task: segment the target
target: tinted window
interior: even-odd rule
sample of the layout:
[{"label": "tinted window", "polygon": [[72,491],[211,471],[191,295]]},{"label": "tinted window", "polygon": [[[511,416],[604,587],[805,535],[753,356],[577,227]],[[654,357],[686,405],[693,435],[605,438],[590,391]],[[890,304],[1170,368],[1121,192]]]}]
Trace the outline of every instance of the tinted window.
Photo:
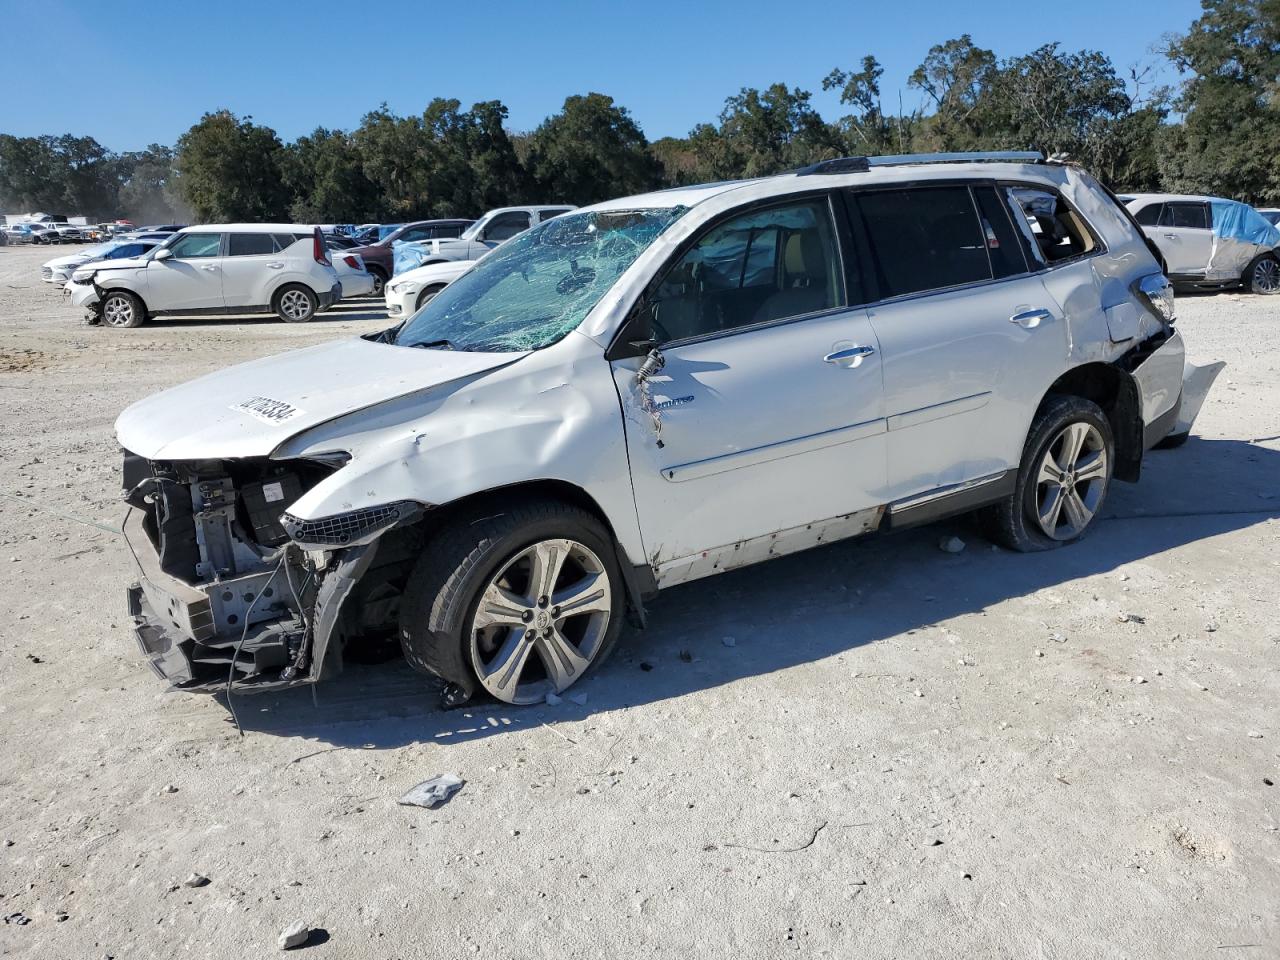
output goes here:
[{"label": "tinted window", "polygon": [[544,221],[567,212],[568,212],[568,208],[554,208],[550,209],[541,209],[539,212],[541,221]]},{"label": "tinted window", "polygon": [[123,245],[113,250],[106,254],[106,259],[117,259],[137,257],[153,246],[153,244],[136,243]]},{"label": "tinted window", "polygon": [[[1040,264],[1049,265],[1091,252],[1097,246],[1081,218],[1055,191],[1045,188],[1009,187],[1007,194],[1030,258]],[[1020,211],[1022,216],[1015,216]]]},{"label": "tinted window", "polygon": [[511,238],[526,229],[530,226],[530,215],[526,212],[509,212],[495,216],[486,226],[484,232],[484,239],[493,242],[501,242]]},{"label": "tinted window", "polygon": [[395,239],[401,242],[416,242],[431,239],[434,235],[432,227],[422,226],[408,229]]},{"label": "tinted window", "polygon": [[1163,204],[1159,203],[1154,203],[1146,206],[1141,209],[1135,214],[1135,218],[1138,223],[1143,226],[1154,226],[1158,223]]},{"label": "tinted window", "polygon": [[1181,228],[1202,229],[1209,230],[1209,214],[1207,204],[1192,202],[1168,202],[1164,206],[1159,222],[1159,226]]},{"label": "tinted window", "polygon": [[465,224],[455,224],[453,225],[444,225],[434,228],[434,237],[439,238],[456,238],[460,236],[466,226]]},{"label": "tinted window", "polygon": [[750,212],[733,218],[711,229],[667,271],[648,304],[649,321],[654,337],[661,342],[705,335],[826,310],[844,304],[843,280],[828,203],[823,199]]},{"label": "tinted window", "polygon": [[269,255],[276,252],[276,246],[272,235],[265,233],[231,233],[229,237],[228,256],[244,256]]},{"label": "tinted window", "polygon": [[279,234],[273,234],[273,238],[276,249],[276,252],[282,252],[287,249],[299,240],[305,239],[305,235]]},{"label": "tinted window", "polygon": [[865,192],[856,196],[874,254],[882,299],[987,280],[992,277],[986,241],[969,189],[963,186]]},{"label": "tinted window", "polygon": [[194,258],[215,257],[219,255],[221,235],[214,233],[192,233],[179,236],[170,247],[175,258],[189,259]]},{"label": "tinted window", "polygon": [[1002,202],[994,186],[983,186],[972,189],[977,204],[993,273],[997,279],[1025,273],[1027,265],[1019,239],[1010,217],[1009,210]]}]

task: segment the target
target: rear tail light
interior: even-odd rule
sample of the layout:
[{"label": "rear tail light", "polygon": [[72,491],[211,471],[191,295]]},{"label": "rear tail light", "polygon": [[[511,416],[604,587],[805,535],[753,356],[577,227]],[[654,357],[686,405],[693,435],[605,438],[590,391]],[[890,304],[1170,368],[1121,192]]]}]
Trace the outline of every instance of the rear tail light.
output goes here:
[{"label": "rear tail light", "polygon": [[316,262],[323,265],[332,266],[331,262],[329,258],[327,248],[324,242],[322,234],[320,230],[316,228],[313,235],[313,256]]},{"label": "rear tail light", "polygon": [[361,269],[361,266],[357,259],[353,256],[348,255],[343,257],[344,262],[351,268],[357,270]]},{"label": "rear tail light", "polygon": [[1162,274],[1151,274],[1141,279],[1137,285],[1137,289],[1144,303],[1151,309],[1166,323],[1173,323],[1176,315],[1174,291],[1171,282]]}]

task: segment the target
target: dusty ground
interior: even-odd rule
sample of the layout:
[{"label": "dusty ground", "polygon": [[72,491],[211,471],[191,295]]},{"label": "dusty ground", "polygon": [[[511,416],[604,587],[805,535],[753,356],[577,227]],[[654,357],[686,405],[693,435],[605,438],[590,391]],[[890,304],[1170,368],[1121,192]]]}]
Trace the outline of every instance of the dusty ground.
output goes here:
[{"label": "dusty ground", "polygon": [[[351,669],[334,689],[237,701],[248,735],[238,738],[219,699],[165,693],[134,647],[123,611],[130,561],[114,529],[122,518],[112,422],[120,408],[154,390],[230,363],[380,326],[376,312],[359,306],[301,328],[264,321],[178,321],[120,333],[88,327],[35,276],[48,252],[0,248],[0,915],[30,918],[0,926],[0,955],[44,958],[257,957],[274,953],[277,933],[295,918],[319,929],[315,957],[774,957],[1155,958],[1280,956],[1280,557],[1280,299],[1222,296],[1184,299],[1181,324],[1193,359],[1229,362],[1185,448],[1151,454],[1141,485],[1115,487],[1105,521],[1083,545],[1045,555],[1019,556],[991,549],[962,522],[818,551],[664,593],[645,633],[629,632],[612,662],[585,686],[587,705],[442,713],[402,663]],[[440,811],[396,806],[396,797],[419,780],[449,770],[468,781]],[[939,551],[938,537],[955,532],[969,543],[959,556]],[[212,880],[199,890],[176,885],[194,871]]]}]

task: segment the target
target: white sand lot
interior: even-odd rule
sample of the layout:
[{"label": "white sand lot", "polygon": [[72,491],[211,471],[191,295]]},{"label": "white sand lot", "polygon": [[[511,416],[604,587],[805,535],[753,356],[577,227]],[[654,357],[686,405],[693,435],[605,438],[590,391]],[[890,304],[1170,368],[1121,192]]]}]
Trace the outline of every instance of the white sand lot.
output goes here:
[{"label": "white sand lot", "polygon": [[[1101,524],[1081,545],[1032,557],[994,550],[963,521],[823,549],[664,592],[645,632],[627,631],[612,661],[581,687],[586,705],[444,713],[403,663],[351,668],[330,688],[237,700],[248,736],[238,737],[220,700],[165,692],[133,644],[123,605],[131,564],[115,528],[122,517],[113,419],[132,400],[234,362],[386,326],[374,300],[295,326],[262,319],[169,321],[122,332],[82,326],[74,310],[37,277],[47,249],[0,248],[0,917],[0,955],[37,958],[261,957],[276,953],[276,934],[294,919],[323,930],[308,956],[343,958],[905,957],[1260,958],[1280,955],[1280,300],[1231,295],[1182,298],[1180,322],[1192,360],[1228,362],[1186,447],[1150,454],[1141,484],[1115,484]],[[417,781],[444,771],[466,778],[462,791],[438,811],[397,806],[396,799]],[[956,533],[969,545],[956,556],[938,550],[939,537]],[[194,871],[212,881],[199,889],[180,885]]]}]

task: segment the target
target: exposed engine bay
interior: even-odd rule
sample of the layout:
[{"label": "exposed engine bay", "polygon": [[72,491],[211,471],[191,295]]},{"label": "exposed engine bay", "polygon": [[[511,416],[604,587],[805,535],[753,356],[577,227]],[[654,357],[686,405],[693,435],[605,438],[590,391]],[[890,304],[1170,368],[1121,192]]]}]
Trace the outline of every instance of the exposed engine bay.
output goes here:
[{"label": "exposed engine bay", "polygon": [[[391,549],[382,549],[382,534],[421,515],[418,505],[394,505],[310,523],[290,517],[287,509],[308,490],[333,472],[334,467],[312,461],[274,461],[266,459],[154,462],[126,451],[123,474],[125,497],[131,508],[124,530],[139,570],[139,581],[129,588],[128,601],[138,640],[156,672],[182,689],[274,690],[319,680],[322,674],[340,671],[342,650],[353,637],[385,635],[392,630],[407,562],[418,542],[415,534],[388,537]],[[380,565],[370,573],[375,555],[380,555]],[[348,603],[358,586],[358,603]]]}]

